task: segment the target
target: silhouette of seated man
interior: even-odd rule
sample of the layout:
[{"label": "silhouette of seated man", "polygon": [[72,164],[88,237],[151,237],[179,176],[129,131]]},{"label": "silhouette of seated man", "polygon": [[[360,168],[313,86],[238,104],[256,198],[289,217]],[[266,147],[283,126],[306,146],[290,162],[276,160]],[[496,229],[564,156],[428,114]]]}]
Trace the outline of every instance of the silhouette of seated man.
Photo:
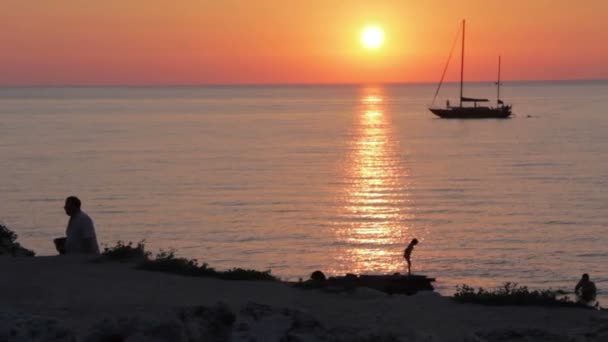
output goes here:
[{"label": "silhouette of seated man", "polygon": [[591,302],[595,300],[597,294],[597,290],[594,282],[590,281],[588,273],[584,273],[581,278],[575,287],[575,292],[577,296],[581,302],[587,303]]},{"label": "silhouette of seated man", "polygon": [[59,238],[54,240],[56,248],[60,254],[99,254],[99,248],[97,240],[93,221],[85,212],[81,210],[81,200],[74,196],[66,198],[64,209],[66,213],[70,217],[66,231],[66,238]]},{"label": "silhouette of seated man", "polygon": [[418,244],[418,240],[414,238],[409,244],[404,251],[404,258],[407,263],[408,269],[408,275],[411,275],[411,255],[415,246]]}]

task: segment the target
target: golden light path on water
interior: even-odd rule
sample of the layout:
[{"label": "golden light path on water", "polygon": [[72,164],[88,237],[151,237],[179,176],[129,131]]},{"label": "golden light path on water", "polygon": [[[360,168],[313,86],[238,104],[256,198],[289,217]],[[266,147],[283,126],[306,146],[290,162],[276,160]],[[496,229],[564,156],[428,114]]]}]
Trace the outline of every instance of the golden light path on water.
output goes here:
[{"label": "golden light path on water", "polygon": [[403,272],[404,262],[401,254],[403,249],[412,236],[408,222],[413,218],[408,206],[407,189],[407,171],[401,159],[401,153],[387,105],[387,99],[381,88],[370,87],[362,89],[348,155],[344,166],[345,190],[343,213],[345,219],[341,221],[335,231],[339,245],[347,246],[339,255],[339,268],[336,273],[358,273]]}]

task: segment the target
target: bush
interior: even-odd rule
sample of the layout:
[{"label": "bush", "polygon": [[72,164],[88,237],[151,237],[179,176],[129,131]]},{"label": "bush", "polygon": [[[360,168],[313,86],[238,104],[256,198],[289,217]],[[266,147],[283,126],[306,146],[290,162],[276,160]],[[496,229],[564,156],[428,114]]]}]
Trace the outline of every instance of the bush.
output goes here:
[{"label": "bush", "polygon": [[207,263],[199,264],[196,259],[191,259],[176,257],[174,250],[162,251],[158,253],[154,259],[148,258],[138,264],[137,268],[144,270],[164,272],[169,273],[189,276],[204,277],[210,277],[228,280],[251,280],[274,281],[279,279],[271,275],[269,271],[260,272],[260,271],[236,268],[225,271],[218,271],[208,265]]},{"label": "bush", "polygon": [[272,275],[270,270],[266,271],[259,271],[247,269],[237,268],[233,268],[223,272],[219,272],[219,278],[227,280],[250,280],[273,281],[278,281],[278,278]]},{"label": "bush", "polygon": [[31,250],[27,249],[23,247],[16,241],[18,236],[6,226],[0,223],[0,255],[21,256],[33,256],[36,254]]},{"label": "bush", "polygon": [[501,287],[493,291],[486,290],[480,287],[476,292],[474,288],[467,285],[458,286],[455,295],[454,293],[453,299],[459,302],[489,305],[514,305],[525,306],[529,305],[548,306],[577,307],[583,307],[588,308],[588,306],[571,300],[568,296],[558,297],[561,292],[548,289],[536,290],[530,290],[525,286],[519,286],[515,283],[507,282]]},{"label": "bush", "polygon": [[121,241],[117,241],[116,245],[111,247],[106,246],[101,254],[100,261],[123,261],[142,260],[148,258],[149,252],[145,252],[145,244],[143,240],[142,240],[134,247],[132,242],[125,243]]},{"label": "bush", "polygon": [[171,250],[169,251],[162,251],[158,253],[154,259],[148,258],[138,264],[137,268],[145,270],[164,272],[190,276],[211,276],[215,275],[216,271],[205,263],[199,266],[197,259],[188,259],[175,257],[175,252]]},{"label": "bush", "polygon": [[16,240],[18,236],[7,227],[5,225],[1,224],[0,225],[0,241],[4,242],[2,244],[6,243],[3,241],[7,241],[9,243],[14,243]]}]

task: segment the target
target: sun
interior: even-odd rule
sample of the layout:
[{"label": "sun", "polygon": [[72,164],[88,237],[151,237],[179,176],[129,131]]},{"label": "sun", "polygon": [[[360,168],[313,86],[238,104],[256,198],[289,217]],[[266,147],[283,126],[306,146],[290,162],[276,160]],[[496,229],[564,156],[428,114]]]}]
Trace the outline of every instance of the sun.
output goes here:
[{"label": "sun", "polygon": [[362,30],[361,35],[361,42],[364,47],[370,49],[376,49],[383,45],[384,37],[384,32],[380,27],[376,26],[367,26]]}]

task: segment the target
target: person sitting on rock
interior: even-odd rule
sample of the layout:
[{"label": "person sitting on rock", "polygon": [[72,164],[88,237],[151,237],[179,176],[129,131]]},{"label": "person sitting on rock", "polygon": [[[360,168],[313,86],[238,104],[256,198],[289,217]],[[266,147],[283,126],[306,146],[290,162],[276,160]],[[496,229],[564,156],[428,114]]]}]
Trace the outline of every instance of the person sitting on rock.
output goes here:
[{"label": "person sitting on rock", "polygon": [[[61,242],[57,241],[62,239],[56,239],[55,243],[60,253],[71,254],[100,254],[93,221],[81,208],[81,200],[74,196],[66,198],[64,209],[66,213],[70,217],[66,231],[66,236],[65,241]],[[59,249],[62,247],[63,251]]]},{"label": "person sitting on rock", "polygon": [[414,238],[409,244],[404,251],[404,258],[407,263],[408,271],[408,275],[411,275],[411,255],[413,251],[414,247],[414,246],[418,244],[418,240]]},{"label": "person sitting on rock", "polygon": [[580,301],[585,303],[589,303],[595,300],[597,294],[597,290],[594,282],[590,281],[589,275],[585,272],[575,287],[575,291],[574,291],[577,295]]}]

